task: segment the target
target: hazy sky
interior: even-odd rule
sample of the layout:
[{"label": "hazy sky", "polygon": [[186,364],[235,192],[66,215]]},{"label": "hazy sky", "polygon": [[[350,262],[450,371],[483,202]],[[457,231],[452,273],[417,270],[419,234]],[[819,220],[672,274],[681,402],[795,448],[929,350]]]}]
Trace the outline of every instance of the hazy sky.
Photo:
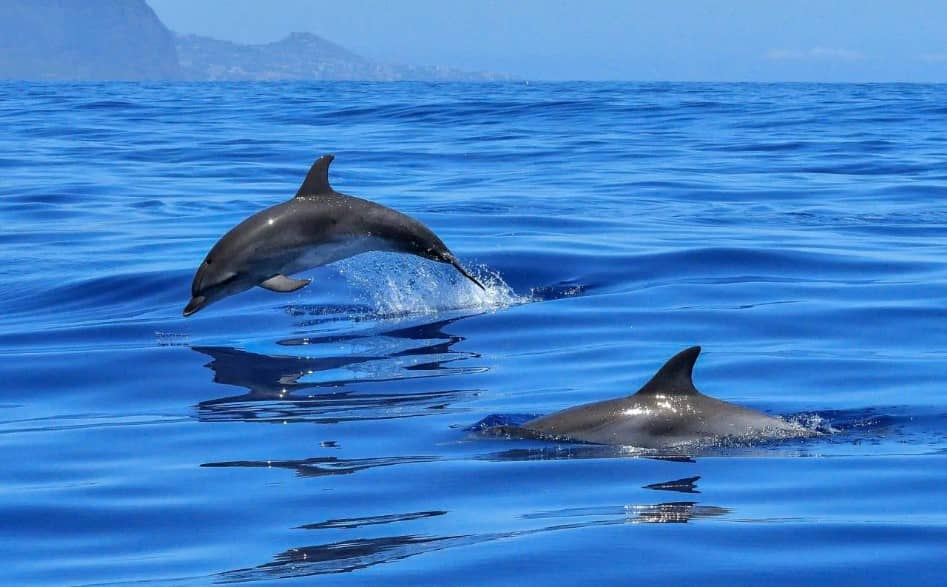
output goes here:
[{"label": "hazy sky", "polygon": [[468,69],[509,73],[525,79],[775,81],[947,81],[947,0],[570,0],[332,0],[147,0],[171,30],[248,43],[270,42],[295,31],[313,32],[374,60],[419,65],[451,65]]}]

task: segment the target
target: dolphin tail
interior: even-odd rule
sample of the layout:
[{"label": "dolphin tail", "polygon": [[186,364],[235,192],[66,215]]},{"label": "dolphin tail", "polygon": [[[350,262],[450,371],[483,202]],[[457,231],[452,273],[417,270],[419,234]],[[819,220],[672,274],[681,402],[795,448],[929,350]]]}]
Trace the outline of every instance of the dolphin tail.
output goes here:
[{"label": "dolphin tail", "polygon": [[448,262],[461,273],[465,277],[471,281],[476,285],[482,290],[486,290],[485,286],[478,280],[469,273],[460,263],[457,259],[451,256]]}]

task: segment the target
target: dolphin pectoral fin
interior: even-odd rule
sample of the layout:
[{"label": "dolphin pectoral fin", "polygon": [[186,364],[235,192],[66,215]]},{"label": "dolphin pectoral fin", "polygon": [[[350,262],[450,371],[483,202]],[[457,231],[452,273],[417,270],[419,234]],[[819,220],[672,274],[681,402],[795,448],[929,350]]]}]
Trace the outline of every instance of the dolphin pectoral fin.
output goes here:
[{"label": "dolphin pectoral fin", "polygon": [[284,293],[294,292],[310,284],[312,279],[294,279],[278,274],[258,284],[262,288],[275,292]]},{"label": "dolphin pectoral fin", "polygon": [[329,183],[328,178],[328,169],[335,156],[330,154],[322,156],[313,163],[304,181],[297,192],[296,198],[314,195],[334,192]]}]

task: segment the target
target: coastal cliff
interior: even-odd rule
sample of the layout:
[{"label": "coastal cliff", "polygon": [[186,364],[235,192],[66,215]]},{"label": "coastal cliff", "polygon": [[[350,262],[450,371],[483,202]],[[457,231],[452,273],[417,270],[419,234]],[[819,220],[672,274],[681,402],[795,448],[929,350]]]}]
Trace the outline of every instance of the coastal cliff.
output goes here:
[{"label": "coastal cliff", "polygon": [[144,0],[4,0],[0,5],[0,79],[61,80],[146,80],[175,79],[181,77],[174,37]]}]

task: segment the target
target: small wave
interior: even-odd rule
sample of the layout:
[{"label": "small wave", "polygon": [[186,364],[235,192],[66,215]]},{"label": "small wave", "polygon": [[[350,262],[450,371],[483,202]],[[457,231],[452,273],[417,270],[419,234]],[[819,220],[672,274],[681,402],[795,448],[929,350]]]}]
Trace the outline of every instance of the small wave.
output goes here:
[{"label": "small wave", "polygon": [[532,288],[530,297],[534,301],[548,301],[583,295],[587,292],[588,286],[584,284],[578,283],[571,281],[562,281],[553,285],[536,287]]},{"label": "small wave", "polygon": [[140,103],[129,100],[96,100],[79,105],[79,108],[85,110],[109,110],[132,109],[140,109],[146,107]]},{"label": "small wave", "polygon": [[[255,390],[248,395],[207,400],[199,404],[197,417],[200,422],[242,422],[290,424],[302,422],[327,425],[348,422],[417,418],[462,410],[451,406],[476,399],[478,392],[470,390],[449,390],[429,392],[397,394],[376,394],[345,391],[308,394],[304,396],[285,395],[276,399],[267,398],[265,394]],[[286,386],[290,391],[308,387],[318,387],[325,389],[329,384],[292,383]]]}]

